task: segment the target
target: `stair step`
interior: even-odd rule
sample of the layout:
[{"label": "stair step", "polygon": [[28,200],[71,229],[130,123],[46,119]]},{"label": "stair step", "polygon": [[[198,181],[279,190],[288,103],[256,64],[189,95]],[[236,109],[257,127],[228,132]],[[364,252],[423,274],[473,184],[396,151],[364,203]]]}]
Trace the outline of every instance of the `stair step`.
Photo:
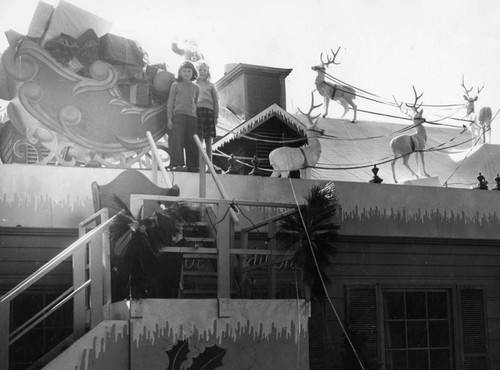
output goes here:
[{"label": "stair step", "polygon": [[217,272],[198,271],[195,270],[191,271],[187,270],[189,271],[183,271],[183,275],[186,276],[198,276],[213,277],[217,277]]},{"label": "stair step", "polygon": [[212,237],[202,237],[188,236],[184,236],[178,243],[183,241],[192,242],[198,242],[215,243],[216,239]]}]

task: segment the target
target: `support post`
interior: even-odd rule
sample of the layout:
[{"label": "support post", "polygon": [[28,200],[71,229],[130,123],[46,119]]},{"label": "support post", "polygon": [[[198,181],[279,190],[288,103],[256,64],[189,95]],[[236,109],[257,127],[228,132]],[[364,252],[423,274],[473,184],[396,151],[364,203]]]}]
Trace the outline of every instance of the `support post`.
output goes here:
[{"label": "support post", "polygon": [[[86,322],[86,313],[88,305],[87,302],[87,289],[82,289],[73,297],[73,334],[75,340],[85,334]],[[86,256],[87,242],[85,246],[80,248],[74,253],[72,262],[73,266],[73,289],[76,291],[86,280]],[[79,227],[79,235],[80,239],[86,233],[85,226],[81,225]]]},{"label": "support post", "polygon": [[[268,296],[271,300],[276,298],[276,266],[273,262],[277,259],[275,255],[270,255],[269,258],[270,265],[269,268],[269,289]],[[269,249],[273,251],[276,249],[276,225],[274,222],[270,221],[268,224]]]},{"label": "support post", "polygon": [[103,267],[102,260],[103,250],[102,239],[100,235],[98,235],[90,241],[89,252],[89,271],[91,283],[90,288],[90,329],[94,328],[97,325],[103,320],[103,276]]},{"label": "support post", "polygon": [[201,198],[205,198],[206,196],[206,164],[205,159],[202,153],[203,149],[198,146],[199,154],[199,197]]},{"label": "support post", "polygon": [[[110,249],[110,241],[108,232],[104,232],[101,234],[102,240],[102,269],[104,293],[103,299],[104,309],[104,319],[109,320],[110,318],[110,311],[112,299],[111,292],[111,272]],[[101,224],[107,221],[109,217],[108,210],[104,208],[101,218]],[[106,231],[109,231],[109,227],[108,227]]]},{"label": "support post", "polygon": [[217,282],[218,286],[218,298],[230,298],[230,236],[230,217],[228,213],[229,204],[225,204],[219,203],[217,209],[218,228],[217,233],[218,264],[217,274],[218,276]]},{"label": "support post", "polygon": [[7,301],[0,302],[0,369],[9,369],[9,352],[10,346],[9,342],[10,330],[10,300],[5,300]]}]

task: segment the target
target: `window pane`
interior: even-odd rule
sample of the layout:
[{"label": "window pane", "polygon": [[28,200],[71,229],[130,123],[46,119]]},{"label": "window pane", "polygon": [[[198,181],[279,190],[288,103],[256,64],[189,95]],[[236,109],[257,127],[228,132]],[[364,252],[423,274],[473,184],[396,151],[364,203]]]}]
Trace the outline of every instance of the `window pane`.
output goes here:
[{"label": "window pane", "polygon": [[424,319],[426,316],[426,311],[425,292],[406,292],[406,301],[407,319]]},{"label": "window pane", "polygon": [[429,292],[427,297],[428,303],[428,318],[447,318],[448,316],[447,294],[444,292]]},{"label": "window pane", "polygon": [[440,321],[429,321],[429,333],[430,347],[449,347],[449,335],[448,322],[443,320],[444,321],[438,320]]},{"label": "window pane", "polygon": [[406,348],[406,343],[405,322],[390,322],[386,324],[387,331],[386,334],[387,345],[387,349]]},{"label": "window pane", "polygon": [[450,354],[449,350],[430,350],[430,357],[431,365],[430,369],[433,370],[449,370],[451,366],[450,355]]},{"label": "window pane", "polygon": [[408,369],[411,370],[424,370],[429,368],[428,357],[428,351],[426,350],[408,350]]},{"label": "window pane", "polygon": [[427,323],[424,321],[408,321],[407,328],[408,326],[408,348],[423,348],[427,347]]},{"label": "window pane", "polygon": [[401,350],[397,351],[387,351],[386,354],[387,370],[401,370],[406,369],[407,365],[406,355],[406,351],[404,350]]},{"label": "window pane", "polygon": [[384,298],[386,319],[405,319],[404,309],[405,311],[404,304],[404,292],[389,292],[384,294]]}]

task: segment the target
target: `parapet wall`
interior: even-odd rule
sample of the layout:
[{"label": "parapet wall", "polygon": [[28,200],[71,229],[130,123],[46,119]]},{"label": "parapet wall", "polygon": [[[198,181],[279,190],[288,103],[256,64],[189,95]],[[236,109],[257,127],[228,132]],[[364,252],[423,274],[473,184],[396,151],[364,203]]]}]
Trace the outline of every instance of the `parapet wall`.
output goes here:
[{"label": "parapet wall", "polygon": [[[500,239],[500,191],[490,191],[420,186],[342,182],[334,182],[341,207],[341,233],[346,235],[389,236]],[[106,184],[116,177],[123,170],[115,169],[25,165],[0,165],[0,227],[43,227],[76,228],[79,222],[93,213],[91,183]],[[314,180],[305,180],[229,175],[221,175],[220,179],[231,199],[253,200],[267,202],[302,203]],[[199,175],[191,173],[175,173],[173,183],[179,185],[181,197],[199,197]],[[221,198],[212,179],[207,175],[207,198]],[[150,171],[142,171],[146,176],[150,177]]]}]

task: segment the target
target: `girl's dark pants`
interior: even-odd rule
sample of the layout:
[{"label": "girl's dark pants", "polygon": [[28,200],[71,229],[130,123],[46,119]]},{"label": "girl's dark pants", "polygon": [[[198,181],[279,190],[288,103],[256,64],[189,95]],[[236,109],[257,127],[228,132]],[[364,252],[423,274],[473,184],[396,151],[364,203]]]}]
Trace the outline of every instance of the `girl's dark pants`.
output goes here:
[{"label": "girl's dark pants", "polygon": [[[183,166],[185,163],[189,170],[197,170],[199,167],[199,158],[198,149],[195,141],[193,135],[198,133],[197,118],[192,116],[182,114],[178,114],[173,116],[172,120],[173,124],[173,129],[169,132],[168,141],[171,167],[178,166]],[[184,162],[184,149],[186,154],[186,162]]]}]

